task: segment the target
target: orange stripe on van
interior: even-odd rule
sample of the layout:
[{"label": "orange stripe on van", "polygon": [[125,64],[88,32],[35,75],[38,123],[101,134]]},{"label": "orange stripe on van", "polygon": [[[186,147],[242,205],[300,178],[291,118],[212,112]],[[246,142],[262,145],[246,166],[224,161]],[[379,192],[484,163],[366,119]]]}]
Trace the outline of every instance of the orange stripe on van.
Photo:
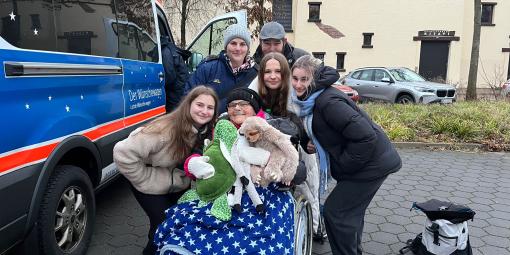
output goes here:
[{"label": "orange stripe on van", "polygon": [[47,158],[50,153],[51,153],[58,143],[51,143],[53,144],[46,145],[39,147],[22,151],[17,152],[1,158],[0,159],[2,163],[0,166],[0,173],[16,167],[43,159]]},{"label": "orange stripe on van", "polygon": [[[46,159],[61,141],[57,141],[57,142],[12,153],[2,157],[0,157],[0,174],[9,170],[41,160]],[[118,120],[84,133],[83,135],[93,141],[115,132],[123,128],[129,126],[136,124],[165,113],[165,108],[162,106],[143,113],[123,119]]]}]

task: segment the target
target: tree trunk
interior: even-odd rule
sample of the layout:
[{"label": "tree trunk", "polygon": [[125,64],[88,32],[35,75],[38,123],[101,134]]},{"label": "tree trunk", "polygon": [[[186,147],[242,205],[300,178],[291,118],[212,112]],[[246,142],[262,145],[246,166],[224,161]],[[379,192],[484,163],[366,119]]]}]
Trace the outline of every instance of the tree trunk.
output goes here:
[{"label": "tree trunk", "polygon": [[180,33],[180,40],[181,48],[185,48],[186,46],[186,24],[188,16],[188,9],[187,11],[189,0],[182,0],[181,3],[181,10],[180,14],[181,14]]},{"label": "tree trunk", "polygon": [[480,41],[481,25],[481,0],[474,0],[474,22],[473,37],[471,54],[469,74],[468,75],[468,82],[466,96],[466,100],[476,100],[477,98],[476,87],[478,70],[479,54]]}]

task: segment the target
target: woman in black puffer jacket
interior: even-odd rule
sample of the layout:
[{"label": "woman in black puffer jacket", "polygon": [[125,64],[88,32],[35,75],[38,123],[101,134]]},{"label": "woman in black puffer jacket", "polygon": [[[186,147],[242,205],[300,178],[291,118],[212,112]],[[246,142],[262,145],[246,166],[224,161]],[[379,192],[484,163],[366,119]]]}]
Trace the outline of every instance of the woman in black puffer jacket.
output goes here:
[{"label": "woman in black puffer jacket", "polygon": [[361,238],[363,230],[365,212],[375,194],[389,174],[398,171],[401,167],[401,160],[397,152],[382,129],[346,95],[331,86],[339,77],[335,69],[322,65],[321,61],[311,56],[304,56],[297,60],[292,69],[292,85],[294,89],[293,101],[301,107],[300,113],[309,138],[306,142],[309,152],[317,151],[319,158],[321,178],[320,182],[321,194],[326,192],[328,169],[337,183],[325,202],[324,213],[326,228],[333,254],[361,254]]}]

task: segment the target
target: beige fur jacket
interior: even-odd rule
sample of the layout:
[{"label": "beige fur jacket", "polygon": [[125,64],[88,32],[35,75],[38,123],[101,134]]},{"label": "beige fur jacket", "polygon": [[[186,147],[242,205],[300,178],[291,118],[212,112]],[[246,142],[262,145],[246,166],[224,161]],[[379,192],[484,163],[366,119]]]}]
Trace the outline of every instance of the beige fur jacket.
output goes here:
[{"label": "beige fur jacket", "polygon": [[[191,180],[185,174],[183,170],[175,168],[178,163],[169,156],[173,154],[173,147],[168,143],[168,134],[150,134],[142,132],[143,127],[139,127],[132,132],[126,139],[117,143],[113,150],[113,157],[120,173],[124,175],[138,191],[147,194],[154,194],[152,195],[164,194],[181,191],[188,188]],[[194,132],[199,132],[195,128]]]}]

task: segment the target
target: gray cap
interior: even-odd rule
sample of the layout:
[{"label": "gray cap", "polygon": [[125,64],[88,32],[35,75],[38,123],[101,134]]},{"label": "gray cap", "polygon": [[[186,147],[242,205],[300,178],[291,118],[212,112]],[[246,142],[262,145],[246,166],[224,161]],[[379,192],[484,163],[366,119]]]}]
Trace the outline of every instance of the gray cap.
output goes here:
[{"label": "gray cap", "polygon": [[280,40],[284,38],[285,38],[285,30],[283,26],[279,23],[277,22],[267,22],[261,29],[260,34],[260,38],[261,40],[270,39],[275,39]]}]

